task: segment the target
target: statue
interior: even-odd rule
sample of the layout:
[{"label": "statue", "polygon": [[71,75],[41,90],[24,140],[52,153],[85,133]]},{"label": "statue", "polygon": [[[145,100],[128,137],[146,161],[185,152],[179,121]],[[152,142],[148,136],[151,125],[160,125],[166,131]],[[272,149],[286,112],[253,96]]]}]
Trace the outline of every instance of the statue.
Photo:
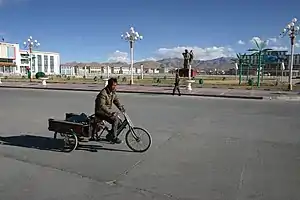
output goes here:
[{"label": "statue", "polygon": [[183,66],[185,70],[186,69],[187,69],[189,65],[190,59],[190,54],[186,48],[184,53],[182,53],[184,60]]},{"label": "statue", "polygon": [[191,51],[189,53],[187,49],[186,48],[184,53],[182,53],[184,59],[184,63],[183,66],[184,64],[184,69],[187,69],[192,62],[194,57],[193,50],[189,50]]},{"label": "statue", "polygon": [[186,49],[185,48],[185,52],[182,53],[184,59],[183,68],[184,69],[181,69],[179,73],[182,75],[180,76],[188,77],[189,71],[189,67],[191,64],[194,58],[194,55],[193,50],[190,50],[190,52]]},{"label": "statue", "polygon": [[190,55],[189,64],[191,64],[193,60],[194,57],[193,50],[190,50],[190,54],[189,52]]}]

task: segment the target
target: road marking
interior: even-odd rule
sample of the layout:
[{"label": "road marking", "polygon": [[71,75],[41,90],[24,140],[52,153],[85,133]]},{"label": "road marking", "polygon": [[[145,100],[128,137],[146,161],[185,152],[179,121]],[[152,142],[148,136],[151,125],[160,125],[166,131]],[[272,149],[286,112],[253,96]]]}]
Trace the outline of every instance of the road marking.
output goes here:
[{"label": "road marking", "polygon": [[[246,168],[246,163],[245,163],[242,168],[242,170],[240,176],[238,188],[238,191],[239,193],[244,183],[244,175]],[[236,200],[239,200],[239,195],[238,193]]]},{"label": "road marking", "polygon": [[114,180],[105,182],[107,184],[111,186],[113,186],[117,185],[117,180]]},{"label": "road marking", "polygon": [[228,90],[220,94],[221,95],[223,95],[231,91],[231,89],[228,89]]}]

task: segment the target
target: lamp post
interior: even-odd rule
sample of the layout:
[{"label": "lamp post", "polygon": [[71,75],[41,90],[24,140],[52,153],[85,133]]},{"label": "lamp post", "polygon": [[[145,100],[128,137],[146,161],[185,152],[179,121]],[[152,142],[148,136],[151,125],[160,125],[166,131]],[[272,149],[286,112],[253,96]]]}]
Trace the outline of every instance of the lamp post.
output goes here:
[{"label": "lamp post", "polygon": [[106,68],[107,74],[107,79],[109,79],[110,75],[110,67],[111,66],[107,65],[107,70]]},{"label": "lamp post", "polygon": [[108,84],[108,81],[110,77],[110,67],[108,64],[106,67],[106,78],[102,80],[104,80],[104,86],[105,88]]},{"label": "lamp post", "polygon": [[37,48],[41,45],[40,44],[37,40],[33,40],[33,37],[31,36],[27,39],[28,40],[24,42],[24,47],[27,48],[28,48],[29,52],[29,63],[30,61],[29,65],[30,81],[32,81],[32,52],[33,48]]},{"label": "lamp post", "polygon": [[283,73],[285,69],[285,65],[283,60],[281,63],[281,81],[283,84]]},{"label": "lamp post", "polygon": [[293,88],[292,77],[293,69],[294,51],[294,47],[296,36],[297,35],[299,34],[299,26],[296,26],[297,19],[295,17],[283,30],[281,34],[279,34],[283,37],[288,34],[289,38],[290,36],[291,46],[291,55],[289,71],[289,83],[288,88],[291,92]]},{"label": "lamp post", "polygon": [[142,63],[140,66],[141,79],[145,78],[144,77],[144,68]]},{"label": "lamp post", "polygon": [[127,31],[125,34],[121,35],[121,38],[128,42],[129,42],[130,46],[130,52],[131,68],[131,78],[130,83],[132,86],[133,82],[133,73],[134,57],[134,43],[138,40],[142,40],[143,38],[143,36],[141,35],[139,35],[139,33],[135,31],[133,27],[131,27],[128,33]]},{"label": "lamp post", "polygon": [[87,77],[87,73],[86,72],[87,66],[85,64],[84,69],[84,79],[88,78]]}]

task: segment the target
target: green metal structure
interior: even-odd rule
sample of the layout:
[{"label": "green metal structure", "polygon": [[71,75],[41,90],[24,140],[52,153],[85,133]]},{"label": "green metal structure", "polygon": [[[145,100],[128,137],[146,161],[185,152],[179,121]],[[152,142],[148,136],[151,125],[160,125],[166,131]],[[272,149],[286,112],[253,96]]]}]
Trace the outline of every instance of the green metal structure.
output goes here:
[{"label": "green metal structure", "polygon": [[257,75],[258,73],[257,82],[257,87],[260,87],[260,76],[262,64],[262,55],[263,57],[266,53],[267,52],[273,50],[265,47],[267,46],[267,41],[264,41],[260,43],[259,44],[257,40],[254,40],[255,44],[256,44],[256,48],[254,49],[250,49],[247,51],[254,52],[254,55],[258,55],[258,64]]}]

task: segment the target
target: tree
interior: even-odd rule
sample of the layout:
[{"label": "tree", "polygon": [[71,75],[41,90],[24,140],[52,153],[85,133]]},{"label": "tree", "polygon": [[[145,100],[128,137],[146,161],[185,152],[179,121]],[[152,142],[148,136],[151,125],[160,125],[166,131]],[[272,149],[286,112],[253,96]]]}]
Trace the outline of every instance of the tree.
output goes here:
[{"label": "tree", "polygon": [[242,54],[239,53],[235,55],[238,57],[234,59],[232,59],[233,63],[238,65],[238,69],[235,70],[239,70],[239,85],[241,85],[242,79],[242,71],[243,65],[247,64],[245,60],[246,53],[242,55]]},{"label": "tree", "polygon": [[262,61],[262,56],[266,54],[266,52],[270,51],[273,49],[266,48],[267,44],[267,41],[263,41],[259,43],[258,41],[254,39],[255,45],[256,43],[256,48],[254,49],[249,49],[248,51],[254,52],[253,56],[254,55],[258,55],[258,68],[257,70],[258,74],[257,83],[257,87],[260,87],[260,77]]}]

